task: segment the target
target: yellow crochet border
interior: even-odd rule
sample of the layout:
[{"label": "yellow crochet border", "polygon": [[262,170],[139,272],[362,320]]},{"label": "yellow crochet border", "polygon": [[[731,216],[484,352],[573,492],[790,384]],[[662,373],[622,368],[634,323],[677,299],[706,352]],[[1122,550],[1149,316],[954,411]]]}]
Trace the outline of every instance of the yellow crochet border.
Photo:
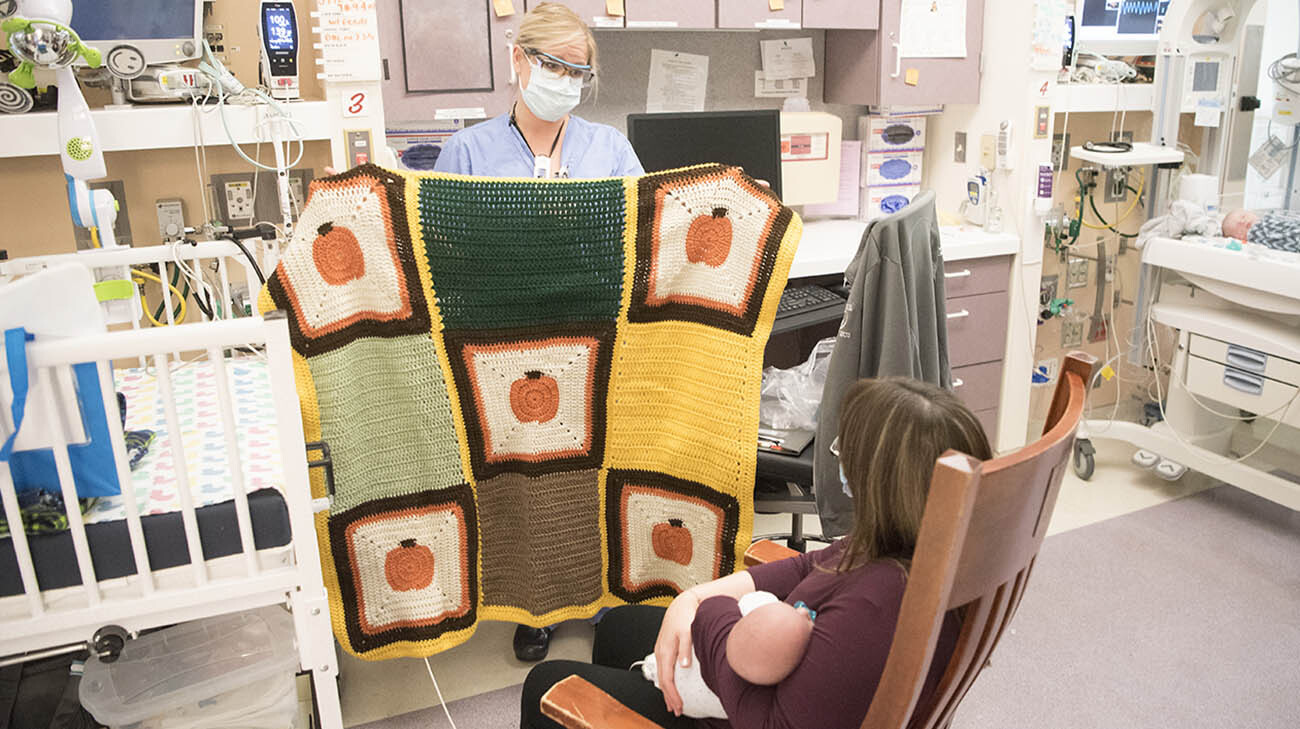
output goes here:
[{"label": "yellow crochet border", "polygon": [[[336,637],[346,651],[367,661],[403,657],[425,657],[465,643],[476,632],[478,622],[464,629],[446,633],[431,641],[398,641],[370,651],[356,651],[349,641],[328,529],[328,511],[314,515],[324,582],[329,597],[331,620]],[[607,473],[613,465],[608,449],[598,477],[603,594],[595,601],[535,615],[517,607],[485,604],[481,579],[476,599],[478,620],[507,621],[537,627],[549,625],[565,620],[590,618],[601,609],[626,603],[610,591],[607,579],[609,560],[605,497]],[[746,357],[755,383],[760,379],[762,354],[774,321],[779,300],[787,277],[802,233],[802,220],[793,213],[780,247],[754,332],[764,334],[748,338],[751,348]],[[477,483],[473,476],[463,416],[443,338],[443,324],[426,259],[417,254],[417,267],[429,309],[430,331],[448,393],[460,449],[461,469],[477,500]],[[294,351],[293,363],[306,440],[321,439],[320,415],[314,382],[306,359]],[[623,291],[616,327],[615,346],[619,347],[627,327],[636,257],[636,215],[629,215],[625,226]],[[461,175],[403,172],[407,219],[414,252],[424,251],[423,231],[419,223],[419,187],[421,180],[432,178],[463,179]],[[743,567],[743,554],[751,539],[753,527],[753,488],[739,488],[735,494],[740,510],[739,528],[735,544],[734,564],[737,570]],[[756,442],[759,413],[759,392],[756,386],[749,396],[735,406],[743,409],[744,422],[753,424],[752,432],[741,434],[750,442]],[[637,210],[639,177],[622,178],[626,211]],[[323,473],[315,469],[309,474],[313,499],[326,496]],[[263,314],[276,308],[264,286],[258,297],[258,308]],[[737,482],[753,484],[755,461],[748,461]],[[664,597],[650,599],[644,604],[667,605],[672,599]],[[481,549],[475,567],[482,574]],[[512,182],[535,182],[523,178],[506,180]]]}]

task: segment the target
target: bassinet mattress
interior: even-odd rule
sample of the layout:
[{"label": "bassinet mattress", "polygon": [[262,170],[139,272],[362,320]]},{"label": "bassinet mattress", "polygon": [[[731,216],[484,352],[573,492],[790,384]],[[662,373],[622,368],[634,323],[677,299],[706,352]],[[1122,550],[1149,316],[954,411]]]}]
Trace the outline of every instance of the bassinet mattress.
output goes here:
[{"label": "bassinet mattress", "polygon": [[[232,499],[233,489],[219,407],[215,376],[209,363],[203,360],[172,371],[172,381],[191,492],[196,508]],[[148,429],[155,432],[154,442],[132,473],[131,484],[144,516],[179,511],[182,505],[176,483],[177,469],[168,435],[164,406],[156,375],[151,370],[135,368],[116,371],[116,387],[127,399],[126,430]],[[280,458],[269,376],[264,361],[250,356],[227,360],[227,374],[232,397],[242,471],[247,491],[279,486]],[[100,499],[83,517],[88,524],[125,518],[125,498],[120,495]]]},{"label": "bassinet mattress", "polygon": [[[241,546],[215,377],[210,364],[203,360],[172,371],[172,383],[204,559],[213,559],[240,552]],[[189,563],[176,480],[177,466],[172,456],[163,402],[156,375],[150,370],[131,368],[115,372],[116,388],[127,397],[127,430],[152,429],[156,434],[148,452],[133,471],[130,485],[142,507],[142,522],[151,568],[157,570]],[[286,545],[291,539],[287,508],[279,489],[280,459],[269,376],[263,361],[249,356],[227,360],[227,374],[232,397],[242,472],[248,493],[255,547],[261,550]],[[96,576],[103,581],[136,573],[125,520],[126,502],[121,495],[99,499],[84,515]],[[81,584],[70,531],[28,536],[40,588],[47,590]],[[11,538],[0,539],[0,597],[23,593]]]}]

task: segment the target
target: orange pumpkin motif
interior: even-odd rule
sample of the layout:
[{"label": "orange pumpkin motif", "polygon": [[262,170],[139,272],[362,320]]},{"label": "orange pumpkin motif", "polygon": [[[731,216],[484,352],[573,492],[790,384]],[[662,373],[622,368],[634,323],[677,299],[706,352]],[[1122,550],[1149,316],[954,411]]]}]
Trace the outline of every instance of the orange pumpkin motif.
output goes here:
[{"label": "orange pumpkin motif", "polygon": [[554,418],[558,412],[559,402],[558,384],[554,378],[537,371],[525,372],[525,377],[520,378],[511,384],[509,400],[513,414],[520,423],[532,422],[545,423]]},{"label": "orange pumpkin motif", "polygon": [[325,223],[317,228],[318,236],[314,239],[312,249],[313,261],[321,278],[329,285],[342,285],[352,280],[362,278],[365,273],[364,259],[360,245],[355,235],[350,229],[329,223]]},{"label": "orange pumpkin motif", "polygon": [[688,261],[695,263],[703,263],[711,267],[719,267],[727,260],[732,244],[733,229],[726,208],[719,207],[712,210],[712,215],[700,215],[691,222],[686,235],[685,246]]},{"label": "orange pumpkin motif", "polygon": [[423,589],[431,585],[435,572],[435,560],[432,551],[426,546],[417,544],[414,539],[405,539],[387,553],[385,560],[385,576],[390,586],[397,591],[407,591]]},{"label": "orange pumpkin motif", "polygon": [[684,522],[679,519],[670,519],[665,523],[656,524],[652,529],[652,546],[655,553],[658,557],[686,566],[690,564],[693,552],[692,534],[684,527]]}]

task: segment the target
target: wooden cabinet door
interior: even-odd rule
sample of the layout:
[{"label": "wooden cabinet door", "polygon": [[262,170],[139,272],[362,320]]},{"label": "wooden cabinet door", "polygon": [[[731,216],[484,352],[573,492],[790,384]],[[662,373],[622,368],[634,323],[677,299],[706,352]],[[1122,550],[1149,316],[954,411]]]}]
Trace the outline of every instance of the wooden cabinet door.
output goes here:
[{"label": "wooden cabinet door", "polygon": [[[550,0],[560,2],[570,8],[593,28],[624,28],[624,18],[620,16],[611,16],[606,13],[606,5],[605,0]],[[524,0],[525,11],[529,10],[546,0]]]},{"label": "wooden cabinet door", "polygon": [[716,27],[716,4],[707,0],[625,0],[626,28],[667,28],[690,29],[712,29]]},{"label": "wooden cabinet door", "polygon": [[[984,0],[967,0],[966,23],[966,58],[900,58],[898,48],[902,0],[882,0],[879,32],[882,36],[879,103],[886,105],[951,104],[977,103],[979,99],[980,72],[984,14]],[[909,71],[915,71],[914,85],[908,83]]]},{"label": "wooden cabinet door", "polygon": [[750,29],[769,27],[777,28],[784,27],[799,27],[802,17],[802,0],[784,0],[784,9],[776,11],[771,10],[771,0],[717,0],[717,28],[722,29]]},{"label": "wooden cabinet door", "polygon": [[802,0],[802,27],[807,28],[850,29],[863,30],[879,28],[880,14],[880,0]]}]

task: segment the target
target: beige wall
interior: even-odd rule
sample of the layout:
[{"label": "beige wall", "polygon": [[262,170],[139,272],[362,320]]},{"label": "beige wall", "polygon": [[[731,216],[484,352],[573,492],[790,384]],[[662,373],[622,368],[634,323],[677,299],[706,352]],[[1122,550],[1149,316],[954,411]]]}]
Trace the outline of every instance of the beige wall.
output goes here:
[{"label": "beige wall", "polygon": [[[55,155],[0,159],[0,249],[6,249],[11,257],[74,251],[74,238],[60,161]],[[181,197],[186,207],[187,224],[201,223],[203,207],[193,148],[106,153],[107,179],[123,181],[135,245],[159,243],[154,205],[156,199]],[[219,0],[211,4],[214,15],[205,22],[220,24],[225,35],[223,61],[242,82],[255,85],[258,77],[258,48],[256,33],[257,4],[249,0]],[[295,0],[299,20],[300,46],[299,67],[302,98],[313,100],[324,98],[316,73],[309,12],[315,9],[315,0]],[[209,175],[252,170],[222,138],[208,141],[207,160]],[[318,176],[329,161],[328,142],[308,142],[300,167],[313,168]],[[86,95],[93,107],[104,104],[108,92],[88,88]],[[269,145],[262,146],[262,162],[269,162],[272,154]],[[245,145],[245,152],[255,157],[254,145]]]}]

